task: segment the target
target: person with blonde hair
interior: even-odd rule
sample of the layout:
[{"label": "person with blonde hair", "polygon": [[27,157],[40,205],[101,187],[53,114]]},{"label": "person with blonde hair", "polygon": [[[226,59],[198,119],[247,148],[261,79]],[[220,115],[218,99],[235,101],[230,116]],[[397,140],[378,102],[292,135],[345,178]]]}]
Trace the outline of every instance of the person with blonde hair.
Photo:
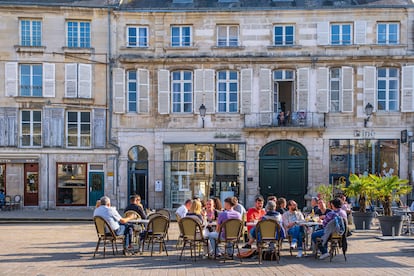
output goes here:
[{"label": "person with blonde hair", "polygon": [[203,216],[202,213],[202,205],[200,201],[201,200],[193,200],[189,211],[186,215],[186,217],[192,217],[202,225],[204,226],[206,225],[206,221]]}]

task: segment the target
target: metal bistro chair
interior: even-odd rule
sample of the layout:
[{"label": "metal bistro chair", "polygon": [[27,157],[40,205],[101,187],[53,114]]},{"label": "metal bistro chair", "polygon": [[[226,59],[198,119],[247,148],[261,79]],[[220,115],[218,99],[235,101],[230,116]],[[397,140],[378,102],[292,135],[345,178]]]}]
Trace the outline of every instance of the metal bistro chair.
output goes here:
[{"label": "metal bistro chair", "polygon": [[[345,231],[341,234],[335,232],[335,233],[331,234],[327,241],[328,245],[328,252],[330,255],[330,262],[332,262],[333,257],[339,254],[339,250],[342,249],[342,251],[345,261],[347,261],[347,257],[346,255],[348,242],[347,244],[348,227],[346,221],[342,221],[345,228]],[[317,238],[316,241],[316,249],[322,242],[322,238]],[[334,223],[335,223],[334,219],[327,224]],[[317,258],[319,254],[315,254],[315,258]]]},{"label": "metal bistro chair", "polygon": [[[180,233],[177,239],[176,245],[176,249],[178,249],[181,245],[182,247],[183,239],[181,232]],[[175,214],[177,223],[179,223],[181,219],[181,218],[176,212]]]},{"label": "metal bistro chair", "polygon": [[115,255],[114,246],[115,243],[115,247],[117,254],[118,252],[116,242],[120,241],[124,242],[125,236],[123,235],[116,235],[116,234],[107,222],[103,218],[99,216],[95,216],[94,221],[98,237],[98,239],[96,247],[94,254],[94,259],[100,245],[101,240],[102,242],[103,240],[104,248],[104,259],[106,255],[106,244],[108,241],[111,242],[112,246],[113,255]]},{"label": "metal bistro chair", "polygon": [[[170,216],[170,212],[166,209],[160,209],[155,212],[158,214],[160,214],[165,216],[170,220],[171,220]],[[167,232],[167,241],[169,241],[169,236]]]},{"label": "metal bistro chair", "polygon": [[7,210],[11,211],[12,209],[12,201],[11,196],[7,195],[5,196],[4,205],[4,210]]},{"label": "metal bistro chair", "polygon": [[159,216],[154,216],[150,219],[148,224],[144,233],[142,244],[142,253],[144,249],[145,243],[146,241],[150,245],[151,243],[151,257],[153,254],[153,249],[154,243],[158,243],[160,252],[164,249],[168,257],[168,252],[165,241],[169,226],[169,222],[168,218],[162,215],[157,215]]},{"label": "metal bistro chair", "polygon": [[12,208],[15,209],[20,209],[21,207],[21,196],[19,195],[15,195],[13,198],[12,204]]},{"label": "metal bistro chair", "polygon": [[183,244],[180,256],[180,261],[184,251],[187,244],[189,245],[190,250],[191,258],[193,258],[193,250],[194,252],[194,261],[196,261],[197,255],[197,246],[199,249],[199,255],[201,252],[201,247],[203,246],[208,247],[208,241],[203,235],[203,229],[202,225],[193,218],[189,217],[185,217],[179,221],[179,227],[181,236],[183,240]]},{"label": "metal bistro chair", "polygon": [[[242,261],[239,245],[240,241],[243,231],[243,221],[238,219],[230,219],[221,224],[218,233],[218,237],[216,241],[214,250],[215,258],[216,260],[217,253],[217,249],[220,243],[224,243],[226,248],[230,243],[233,250],[236,246],[238,253],[237,251],[241,263]],[[224,252],[224,263],[227,258],[233,258],[234,254],[231,256],[229,256],[226,249]]]},{"label": "metal bistro chair", "polygon": [[259,257],[258,259],[260,264],[262,260],[262,250],[268,245],[273,244],[275,248],[267,247],[271,255],[271,259],[272,261],[274,256],[278,264],[279,263],[280,257],[280,252],[282,244],[282,231],[281,227],[277,221],[268,219],[267,220],[263,220],[259,222],[256,226],[256,241],[258,252]]}]

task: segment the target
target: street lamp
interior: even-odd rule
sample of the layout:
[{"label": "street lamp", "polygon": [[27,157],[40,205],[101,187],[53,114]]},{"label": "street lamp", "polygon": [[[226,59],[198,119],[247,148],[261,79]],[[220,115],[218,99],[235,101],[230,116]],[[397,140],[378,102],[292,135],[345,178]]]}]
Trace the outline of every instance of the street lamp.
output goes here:
[{"label": "street lamp", "polygon": [[368,117],[364,119],[364,127],[367,127],[367,124],[370,119],[371,116],[373,111],[373,107],[370,103],[367,103],[366,107],[365,105],[365,112],[367,116]]},{"label": "street lamp", "polygon": [[206,108],[204,104],[201,104],[201,106],[199,108],[200,115],[202,119],[202,128],[204,128],[204,120],[206,113]]}]

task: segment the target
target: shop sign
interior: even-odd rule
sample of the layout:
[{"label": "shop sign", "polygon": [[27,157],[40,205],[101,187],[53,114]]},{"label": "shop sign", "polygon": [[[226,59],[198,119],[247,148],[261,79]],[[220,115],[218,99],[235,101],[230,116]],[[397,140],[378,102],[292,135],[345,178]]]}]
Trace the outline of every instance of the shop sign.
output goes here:
[{"label": "shop sign", "polygon": [[354,130],[354,137],[363,138],[375,138],[375,131],[373,130]]},{"label": "shop sign", "polygon": [[4,159],[0,159],[0,163],[37,163],[40,161],[37,159],[10,159],[6,158]]}]

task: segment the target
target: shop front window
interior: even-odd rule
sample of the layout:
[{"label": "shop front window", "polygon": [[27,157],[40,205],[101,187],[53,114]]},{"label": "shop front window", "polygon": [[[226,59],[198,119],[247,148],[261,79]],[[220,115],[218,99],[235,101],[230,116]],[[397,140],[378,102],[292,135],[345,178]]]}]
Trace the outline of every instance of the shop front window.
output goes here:
[{"label": "shop front window", "polygon": [[6,165],[4,164],[0,164],[0,190],[3,190],[4,193],[6,193],[6,181],[5,183],[6,177],[5,179],[6,171]]},{"label": "shop front window", "polygon": [[352,140],[347,140],[330,140],[330,179],[331,183],[337,184],[347,178],[350,173],[361,174],[397,175],[399,174],[399,140],[370,140],[366,139]]},{"label": "shop front window", "polygon": [[236,196],[243,199],[244,195],[245,161],[245,145],[241,144],[170,144],[165,146],[165,206],[168,208],[176,208],[182,204],[187,198],[191,198],[196,196],[202,199],[207,199],[211,197],[218,197],[223,199],[228,196]]},{"label": "shop front window", "polygon": [[87,163],[57,163],[57,205],[60,206],[75,205],[73,206],[86,205],[87,193],[86,195],[87,177],[86,179],[87,171],[86,173]]}]

